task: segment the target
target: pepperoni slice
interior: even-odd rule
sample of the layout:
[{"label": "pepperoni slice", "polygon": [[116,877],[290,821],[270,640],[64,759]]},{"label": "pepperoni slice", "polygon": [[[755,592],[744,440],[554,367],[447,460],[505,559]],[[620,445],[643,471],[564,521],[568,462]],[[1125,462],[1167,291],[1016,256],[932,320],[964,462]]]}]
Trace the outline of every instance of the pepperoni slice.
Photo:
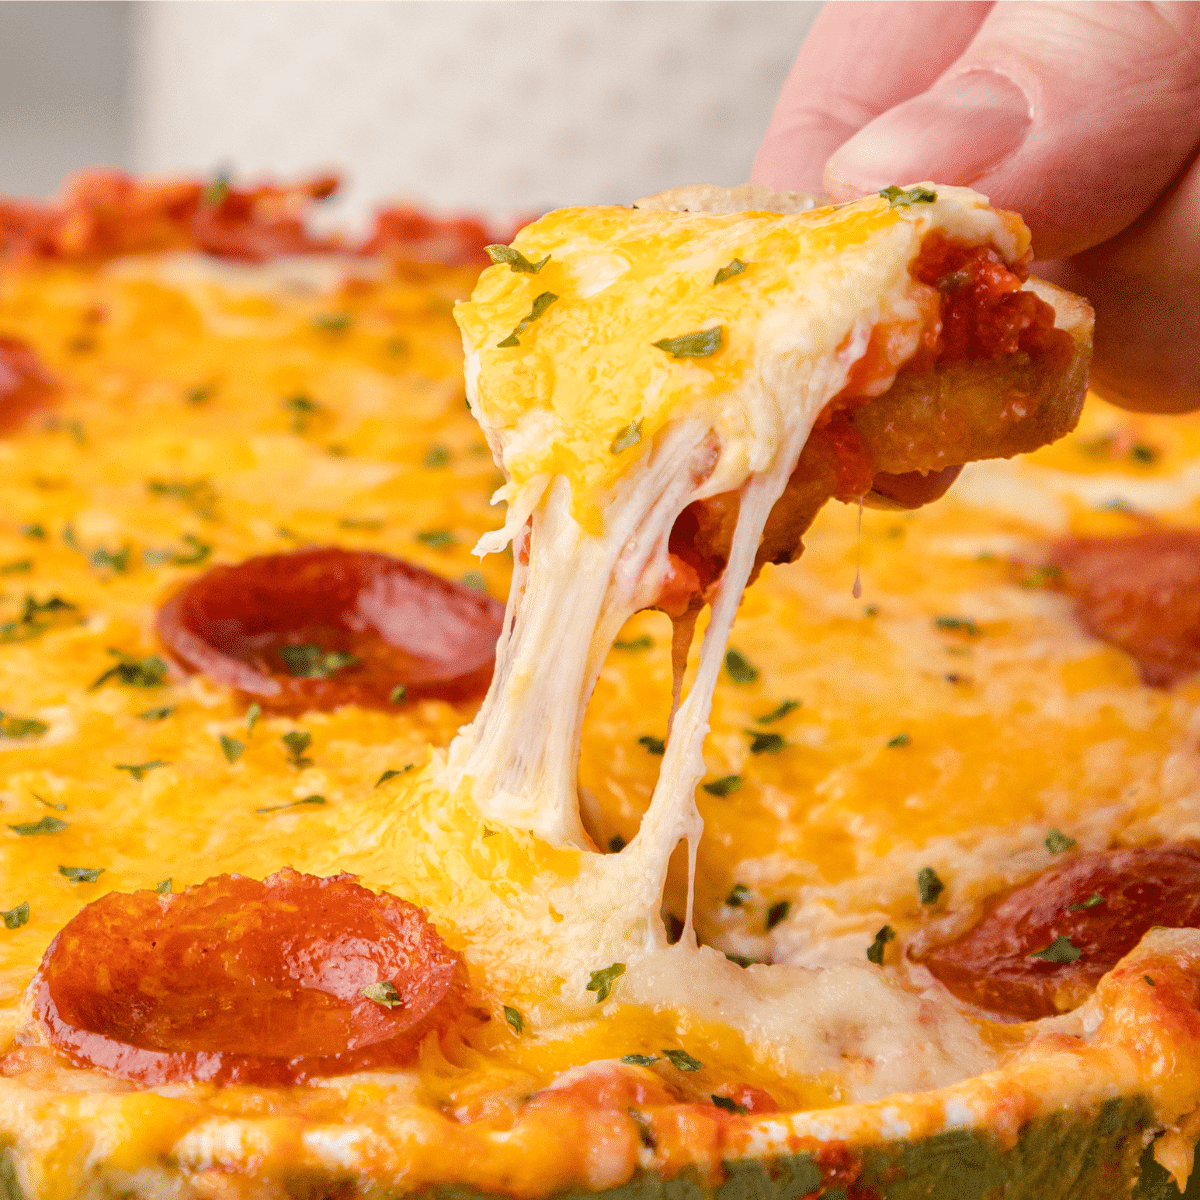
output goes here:
[{"label": "pepperoni slice", "polygon": [[486,595],[451,582],[407,562],[378,553],[330,547],[252,558],[236,565],[215,567],[167,602],[158,615],[158,635],[184,663],[278,711],[329,710],[347,703],[389,708],[403,699],[434,698],[460,702],[483,695],[492,675],[495,643],[501,630],[504,606]]},{"label": "pepperoni slice", "polygon": [[28,344],[16,338],[0,336],[0,434],[13,430],[28,417],[45,406],[54,389],[54,382],[38,355]]},{"label": "pepperoni slice", "polygon": [[1168,687],[1200,670],[1200,530],[1158,530],[1127,537],[1084,537],[1064,539],[1051,549],[1050,562],[1061,570],[1061,586],[1076,597],[1078,621],[1089,633],[1133,656],[1147,685]]},{"label": "pepperoni slice", "polygon": [[1026,1020],[1070,1010],[1085,1000],[1101,978],[1153,927],[1200,927],[1200,844],[1172,843],[1158,847],[1121,850],[1081,855],[1007,896],[964,936],[923,956],[921,960],[957,997],[994,1012]]},{"label": "pepperoni slice", "polygon": [[391,895],[371,893],[347,874],[324,879],[285,869],[261,883],[238,875],[221,875],[178,894],[111,893],[88,905],[61,930],[46,952],[33,985],[34,1011],[52,1044],[82,1064],[148,1085],[188,1081],[284,1086],[313,1078],[412,1062],[424,1037],[453,1023],[462,1007],[468,977],[460,956],[449,949],[418,907]]}]

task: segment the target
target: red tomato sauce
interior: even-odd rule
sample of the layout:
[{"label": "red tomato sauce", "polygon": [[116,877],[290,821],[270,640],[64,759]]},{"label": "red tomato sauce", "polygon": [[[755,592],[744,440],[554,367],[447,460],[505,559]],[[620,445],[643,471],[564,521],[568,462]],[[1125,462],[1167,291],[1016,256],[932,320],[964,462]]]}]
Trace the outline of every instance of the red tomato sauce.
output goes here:
[{"label": "red tomato sauce", "polygon": [[[1191,842],[1078,855],[1000,900],[963,936],[922,956],[921,960],[955,996],[988,1010],[1025,1021],[1075,1008],[1089,996],[1102,976],[1135,947],[1150,927],[1200,927],[1200,846]],[[1068,939],[1049,958],[1037,956],[1055,945],[1058,938]]]},{"label": "red tomato sauce", "polygon": [[1076,617],[1087,632],[1129,654],[1137,663],[1143,679],[1149,686],[1168,687],[1200,671],[1200,530],[1163,530],[1126,537],[1083,537],[1063,539],[1052,548],[1049,563],[1059,571],[1058,585],[1076,598]]},{"label": "red tomato sauce", "polygon": [[236,565],[214,567],[166,603],[158,615],[158,635],[181,662],[279,712],[327,710],[350,703],[387,708],[422,698],[467,701],[481,697],[490,681],[504,608],[497,600],[400,560],[374,552],[321,548],[252,558]]},{"label": "red tomato sauce", "polygon": [[[194,1080],[276,1086],[371,1068],[409,1064],[426,1034],[450,1026],[462,1009],[467,980],[461,957],[449,949],[418,907],[394,896],[371,893],[347,874],[324,879],[285,869],[261,883],[238,875],[218,876],[178,894],[110,893],[86,907],[62,929],[47,951],[33,985],[35,1015],[51,1043],[79,1063],[148,1085]],[[363,993],[384,983],[386,1005]]]},{"label": "red tomato sauce", "polygon": [[10,432],[47,406],[55,390],[55,383],[36,352],[26,343],[16,338],[0,336],[0,434]]}]

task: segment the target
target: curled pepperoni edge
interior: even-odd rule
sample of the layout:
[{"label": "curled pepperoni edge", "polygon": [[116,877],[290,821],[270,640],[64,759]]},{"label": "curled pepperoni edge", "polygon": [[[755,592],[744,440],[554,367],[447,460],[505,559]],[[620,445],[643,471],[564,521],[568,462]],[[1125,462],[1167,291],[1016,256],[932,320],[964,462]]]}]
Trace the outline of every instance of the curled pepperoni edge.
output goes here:
[{"label": "curled pepperoni edge", "polygon": [[[150,1086],[189,1082],[283,1086],[380,1067],[403,1067],[413,1062],[425,1037],[453,1026],[465,1006],[468,976],[461,956],[450,950],[420,908],[392,895],[371,893],[348,874],[322,878],[285,869],[259,883],[239,875],[216,876],[181,893],[162,895],[153,892],[111,893],[89,904],[60,931],[48,948],[32,984],[34,1015],[50,1044],[80,1065]],[[81,994],[70,995],[71,978],[122,951],[122,944],[105,946],[89,927],[115,909],[119,920],[121,906],[144,934],[149,899],[166,918],[174,907],[198,903],[218,885],[261,890],[260,906],[273,890],[282,890],[293,900],[299,891],[319,889],[343,904],[371,905],[372,913],[404,924],[408,936],[407,963],[396,963],[396,973],[420,958],[425,974],[422,979],[430,993],[419,1006],[401,1008],[390,1024],[393,1035],[335,1053],[284,1056],[231,1053],[220,1048],[176,1050],[140,1046],[73,1023],[66,1014]],[[343,1007],[364,1009],[378,1023],[381,1013],[373,1000],[357,997]],[[64,947],[83,930],[78,949],[87,963],[64,961]],[[239,899],[239,916],[255,903],[251,898]]]},{"label": "curled pepperoni edge", "polygon": [[[407,701],[428,698],[462,703],[481,696],[489,684],[505,608],[497,600],[402,560],[375,552],[319,547],[275,555],[256,556],[235,564],[217,566],[192,581],[163,605],[155,623],[160,639],[182,663],[278,712],[329,710],[348,703],[393,710],[393,688],[403,684]],[[379,642],[427,664],[423,674],[392,672],[367,678],[353,665],[321,678],[301,678],[262,670],[246,659],[254,654],[253,641],[271,635],[302,642],[299,631],[315,622],[339,627],[348,635],[375,635]],[[319,612],[319,601],[338,597],[334,612]],[[245,622],[238,609],[262,619]],[[298,619],[271,622],[285,612]],[[465,656],[465,661],[450,662],[451,652]],[[449,645],[448,629],[457,635],[457,645]],[[436,615],[428,611],[430,598],[437,603]],[[422,626],[436,616],[436,628]],[[372,666],[364,656],[363,671]],[[293,581],[303,576],[303,587]]]}]

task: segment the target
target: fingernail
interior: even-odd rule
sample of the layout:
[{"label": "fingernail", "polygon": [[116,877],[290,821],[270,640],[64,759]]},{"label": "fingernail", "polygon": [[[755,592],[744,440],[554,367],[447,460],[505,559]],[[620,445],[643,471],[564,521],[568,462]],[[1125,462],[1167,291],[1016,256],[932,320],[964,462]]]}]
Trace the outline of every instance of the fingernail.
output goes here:
[{"label": "fingernail", "polygon": [[969,186],[1012,154],[1021,145],[1032,122],[1031,103],[1023,90],[1007,76],[991,69],[973,69],[936,83],[930,90],[886,112],[859,131],[832,156],[826,168],[826,188],[836,200],[848,199],[898,183],[905,184],[923,180]]}]

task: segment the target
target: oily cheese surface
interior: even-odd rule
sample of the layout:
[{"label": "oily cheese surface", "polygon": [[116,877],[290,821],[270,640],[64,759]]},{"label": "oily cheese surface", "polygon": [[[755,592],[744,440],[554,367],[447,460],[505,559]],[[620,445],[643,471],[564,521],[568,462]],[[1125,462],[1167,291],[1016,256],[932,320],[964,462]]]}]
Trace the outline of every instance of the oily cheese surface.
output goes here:
[{"label": "oily cheese surface", "polygon": [[[453,1061],[426,1059],[416,1073],[342,1082],[287,1098],[200,1090],[137,1116],[137,1092],[121,1100],[130,1170],[215,1116],[279,1109],[301,1121],[335,1121],[393,1095],[435,1111],[482,1112],[488,1097],[526,1095],[574,1065],[677,1044],[705,1064],[694,1083],[704,1093],[732,1080],[767,1087],[784,1109],[842,1102],[836,1080],[791,1077],[726,1031],[674,1013],[618,1005],[567,1029],[516,1037],[502,1010],[536,1011],[537,996],[512,994],[499,957],[482,949],[510,934],[499,914],[531,881],[575,875],[580,858],[512,831],[488,829],[467,805],[443,803],[415,781],[473,710],[441,702],[255,720],[225,688],[175,669],[160,687],[95,684],[122,655],[163,654],[152,629],[158,605],[206,566],[313,544],[378,549],[504,596],[509,558],[472,559],[469,548],[501,519],[487,501],[501,480],[464,401],[461,354],[450,306],[473,286],[472,271],[420,267],[335,285],[304,272],[226,273],[174,259],[101,268],[12,271],[0,278],[0,333],[28,340],[64,386],[49,415],[0,443],[0,711],[46,730],[0,739],[0,911],[29,914],[0,928],[0,1037],[8,1050],[23,1018],[22,993],[52,937],[83,905],[110,890],[186,886],[227,870],[262,877],[285,865],[326,875],[343,869],[422,904],[449,942],[468,956],[480,1018]],[[946,501],[911,515],[828,508],[808,535],[800,563],[768,568],[744,600],[714,704],[697,875],[696,928],[702,940],[735,955],[801,964],[858,963],[884,921],[899,932],[888,959],[932,928],[969,924],[986,894],[1037,874],[1053,861],[1043,839],[1057,827],[1086,849],[1200,835],[1200,682],[1149,690],[1128,658],[1084,634],[1040,567],[1048,541],[1066,532],[1135,532],[1153,518],[1193,527],[1200,516],[1200,420],[1126,416],[1093,398],[1075,435],[1021,463],[971,467]],[[669,625],[659,613],[631,620],[607,660],[585,723],[581,767],[586,826],[602,850],[631,840],[654,785],[670,706]],[[92,1127],[79,1094],[121,1087],[84,1071],[40,1077],[37,1104],[54,1106],[60,1130]],[[932,866],[947,888],[934,906],[921,905],[915,876]],[[683,916],[683,861],[668,886],[667,916]],[[26,598],[65,601],[44,620],[24,620]],[[312,735],[301,765],[281,739],[295,730]],[[65,1196],[76,1166],[43,1167]],[[999,1054],[1020,1039],[988,1027]],[[60,867],[100,872],[93,882],[72,881]],[[30,1116],[10,1099],[0,1125]],[[231,762],[221,736],[245,746]]]}]

